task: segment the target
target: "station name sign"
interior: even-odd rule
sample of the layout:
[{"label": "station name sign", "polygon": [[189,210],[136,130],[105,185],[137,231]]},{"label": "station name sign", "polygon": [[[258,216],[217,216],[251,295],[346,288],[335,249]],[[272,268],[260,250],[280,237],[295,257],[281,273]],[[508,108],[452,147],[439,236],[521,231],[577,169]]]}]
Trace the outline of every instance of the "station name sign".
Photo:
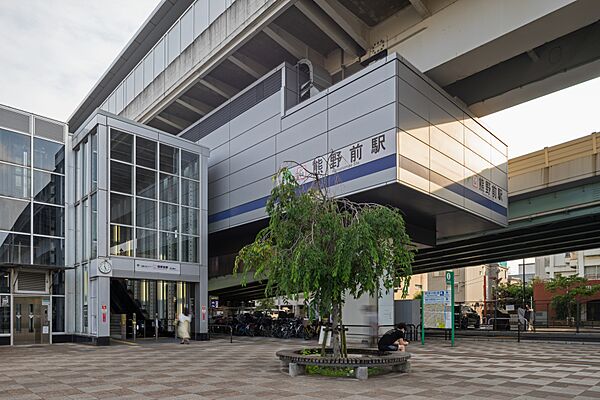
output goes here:
[{"label": "station name sign", "polygon": [[320,176],[332,175],[353,167],[370,162],[396,152],[395,132],[391,131],[389,132],[381,133],[360,141],[338,149],[332,150],[327,154],[318,156],[313,159],[291,168],[291,172],[295,177],[298,183],[302,184],[312,180],[313,174],[317,174]]},{"label": "station name sign", "polygon": [[135,272],[140,273],[150,273],[169,274],[180,275],[180,264],[176,263],[157,262],[147,261],[135,261]]},{"label": "station name sign", "polygon": [[507,199],[508,195],[506,190],[500,187],[489,180],[479,175],[476,174],[468,178],[471,180],[471,189],[480,194],[505,207],[507,206]]}]

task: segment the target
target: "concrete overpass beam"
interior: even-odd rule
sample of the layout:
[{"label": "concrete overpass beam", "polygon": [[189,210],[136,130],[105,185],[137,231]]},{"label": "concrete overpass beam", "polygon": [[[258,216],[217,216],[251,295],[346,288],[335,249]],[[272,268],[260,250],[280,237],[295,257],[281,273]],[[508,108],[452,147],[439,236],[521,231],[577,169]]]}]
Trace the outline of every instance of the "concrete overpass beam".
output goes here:
[{"label": "concrete overpass beam", "polygon": [[308,56],[308,46],[281,28],[274,24],[270,26],[265,28],[264,31],[267,35],[282,47],[289,51],[292,55],[298,59],[304,58]]},{"label": "concrete overpass beam", "polygon": [[237,94],[238,90],[230,85],[215,78],[214,77],[206,76],[198,82],[226,99],[230,99],[232,97]]},{"label": "concrete overpass beam", "polygon": [[258,79],[270,71],[266,67],[252,59],[238,52],[230,56],[229,60],[238,67],[256,79]]},{"label": "concrete overpass beam", "polygon": [[322,31],[336,43],[346,52],[355,56],[360,56],[366,53],[366,42],[364,47],[356,43],[340,26],[319,7],[314,2],[306,0],[301,0],[294,5]]},{"label": "concrete overpass beam", "polygon": [[176,100],[176,104],[177,103],[189,110],[201,116],[203,116],[207,114],[213,110],[214,108],[200,101],[194,99],[187,96],[182,96]]},{"label": "concrete overpass beam", "polygon": [[343,29],[345,33],[351,37],[360,47],[363,51],[367,51],[369,47],[368,43],[366,39],[368,30],[369,30],[368,26],[351,12],[343,6],[336,0],[314,0],[314,2],[333,20]]},{"label": "concrete overpass beam", "polygon": [[[574,73],[581,75],[577,69],[582,66],[600,61],[600,21],[587,26],[495,65],[445,87],[449,93],[460,98],[469,106],[476,105],[479,115],[497,111],[495,106],[486,104],[488,100],[504,95],[512,91],[517,91],[530,84],[540,82],[559,75]],[[552,85],[548,85],[548,90],[553,91]],[[505,95],[505,100],[510,99]]]},{"label": "concrete overpass beam", "polygon": [[184,120],[180,118],[170,115],[157,115],[155,118],[160,121],[170,126],[179,130],[183,130],[188,126],[190,125],[190,122]]},{"label": "concrete overpass beam", "polygon": [[428,8],[424,3],[423,0],[410,0],[410,2],[417,12],[424,18],[431,16],[431,12]]}]

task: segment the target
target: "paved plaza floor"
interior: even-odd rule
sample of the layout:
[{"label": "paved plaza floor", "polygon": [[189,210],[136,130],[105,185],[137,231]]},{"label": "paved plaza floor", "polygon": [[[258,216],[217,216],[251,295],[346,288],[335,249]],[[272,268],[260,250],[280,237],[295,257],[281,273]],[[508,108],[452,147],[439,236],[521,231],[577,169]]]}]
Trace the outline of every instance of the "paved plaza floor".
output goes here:
[{"label": "paved plaza floor", "polygon": [[277,349],[294,348],[307,345],[305,341],[250,338],[235,338],[233,345],[224,339],[182,345],[171,343],[141,343],[137,345],[115,345],[108,347],[68,344],[39,347],[0,347],[0,399],[42,399],[59,398],[82,399],[280,399],[567,399],[600,399],[600,345],[544,343],[517,343],[513,341],[478,341],[463,339],[452,349],[444,341],[432,341],[424,347],[413,343],[409,346],[412,357],[412,372],[408,374],[388,374],[361,381],[351,378],[329,378],[310,376],[291,378],[280,371],[280,364],[274,354]]}]

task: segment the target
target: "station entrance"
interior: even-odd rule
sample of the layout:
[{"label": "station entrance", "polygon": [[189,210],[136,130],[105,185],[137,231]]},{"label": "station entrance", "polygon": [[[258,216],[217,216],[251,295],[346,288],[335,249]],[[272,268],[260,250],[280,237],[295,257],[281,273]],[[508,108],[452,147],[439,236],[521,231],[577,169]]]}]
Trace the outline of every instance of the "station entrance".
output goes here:
[{"label": "station entrance", "polygon": [[[157,332],[159,337],[174,337],[176,328],[174,322],[185,307],[192,312],[195,310],[195,283],[187,282],[160,280],[134,279],[112,278],[110,286],[111,312],[110,336],[117,339],[148,338],[155,337]],[[192,333],[194,333],[194,327],[192,323]]]},{"label": "station entrance", "polygon": [[13,318],[13,345],[50,344],[51,329],[49,316],[50,298],[46,296],[33,296],[29,297],[13,296],[13,303],[14,309]]}]

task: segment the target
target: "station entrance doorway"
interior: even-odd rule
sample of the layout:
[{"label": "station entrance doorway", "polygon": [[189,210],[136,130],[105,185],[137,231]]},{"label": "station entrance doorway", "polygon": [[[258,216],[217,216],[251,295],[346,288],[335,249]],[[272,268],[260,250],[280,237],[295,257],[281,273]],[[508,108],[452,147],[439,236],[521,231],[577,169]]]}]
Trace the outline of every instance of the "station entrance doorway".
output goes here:
[{"label": "station entrance doorway", "polygon": [[49,316],[50,298],[47,296],[13,296],[13,345],[20,345],[45,344],[50,344],[50,321]]}]

